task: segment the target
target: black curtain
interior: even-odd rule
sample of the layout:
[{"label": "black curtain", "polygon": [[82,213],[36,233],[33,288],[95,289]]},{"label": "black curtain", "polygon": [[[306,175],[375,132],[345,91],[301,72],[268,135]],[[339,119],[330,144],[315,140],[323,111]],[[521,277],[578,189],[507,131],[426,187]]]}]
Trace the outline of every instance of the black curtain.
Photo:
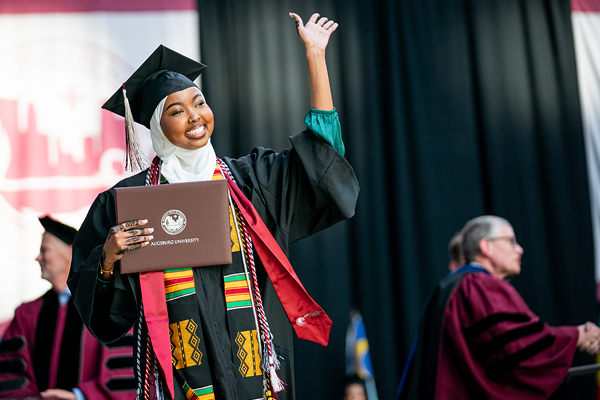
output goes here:
[{"label": "black curtain", "polygon": [[[213,142],[218,154],[233,156],[247,154],[254,145],[282,149],[289,145],[287,137],[304,129],[303,118],[311,103],[304,51],[288,12],[295,11],[306,20],[315,11],[336,20],[341,25],[331,38],[327,57],[335,104],[340,115],[347,154],[362,187],[355,217],[291,247],[291,261],[310,294],[322,305],[334,322],[329,346],[325,348],[309,342],[296,341],[297,398],[340,398],[341,382],[345,374],[344,343],[349,311],[357,307],[364,316],[380,399],[393,399],[425,299],[437,281],[447,272],[447,242],[469,219],[482,214],[496,214],[510,220],[525,251],[521,275],[511,280],[535,313],[552,325],[571,325],[597,320],[589,197],[568,0],[422,0],[416,1],[300,0],[199,0],[201,57],[208,66],[202,77],[203,89],[216,118]],[[571,398],[593,398],[594,377],[573,378],[568,385]],[[593,363],[592,356],[577,356],[575,363]]]}]

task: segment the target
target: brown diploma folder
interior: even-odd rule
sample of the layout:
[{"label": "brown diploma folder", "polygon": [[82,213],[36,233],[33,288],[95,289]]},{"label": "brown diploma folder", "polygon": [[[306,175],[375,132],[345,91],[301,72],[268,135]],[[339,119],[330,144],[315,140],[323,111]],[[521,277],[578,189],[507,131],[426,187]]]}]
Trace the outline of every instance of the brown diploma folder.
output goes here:
[{"label": "brown diploma folder", "polygon": [[139,187],[115,188],[115,196],[116,218],[119,223],[147,218],[148,222],[144,227],[154,227],[153,238],[147,246],[127,252],[120,261],[120,273],[129,273],[202,266],[230,264],[232,261],[227,180],[212,180],[203,182],[180,183]]}]

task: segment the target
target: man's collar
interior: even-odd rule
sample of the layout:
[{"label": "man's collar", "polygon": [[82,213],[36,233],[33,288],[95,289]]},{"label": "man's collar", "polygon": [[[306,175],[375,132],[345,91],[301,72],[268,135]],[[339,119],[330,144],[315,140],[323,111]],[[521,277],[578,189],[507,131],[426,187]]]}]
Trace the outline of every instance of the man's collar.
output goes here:
[{"label": "man's collar", "polygon": [[480,272],[488,274],[490,274],[490,272],[484,268],[485,267],[481,264],[476,262],[471,262],[460,267],[451,272],[452,273],[458,273],[468,271],[476,272]]},{"label": "man's collar", "polygon": [[58,297],[60,305],[65,305],[69,300],[71,296],[71,292],[67,286],[66,288],[61,291],[58,293]]}]

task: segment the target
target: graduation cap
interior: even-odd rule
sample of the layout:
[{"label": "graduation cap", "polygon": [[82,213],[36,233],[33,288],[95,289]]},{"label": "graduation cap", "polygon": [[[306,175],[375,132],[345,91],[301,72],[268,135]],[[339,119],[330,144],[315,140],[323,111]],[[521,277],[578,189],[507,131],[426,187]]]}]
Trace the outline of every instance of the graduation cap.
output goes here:
[{"label": "graduation cap", "polygon": [[72,244],[76,234],[77,234],[77,230],[75,228],[71,227],[53,219],[48,216],[43,217],[38,219],[47,233],[48,232],[55,236],[59,239],[68,244]]},{"label": "graduation cap", "polygon": [[[197,85],[193,82],[207,66],[182,55],[164,46],[160,45],[111,97],[101,108],[125,117],[126,123],[126,170],[129,165],[132,170],[145,168],[146,161],[138,142],[133,121],[140,123],[150,129],[150,121],[156,108],[163,98],[173,93]],[[131,162],[132,157],[136,165]]]}]

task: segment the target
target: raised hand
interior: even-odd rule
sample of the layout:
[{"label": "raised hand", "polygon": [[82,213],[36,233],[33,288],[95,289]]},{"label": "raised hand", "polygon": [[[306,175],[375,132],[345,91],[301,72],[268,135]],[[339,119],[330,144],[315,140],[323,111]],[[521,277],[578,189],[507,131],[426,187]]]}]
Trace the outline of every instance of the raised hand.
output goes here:
[{"label": "raised hand", "polygon": [[327,46],[330,35],[337,29],[338,24],[331,20],[325,17],[319,18],[319,13],[314,13],[307,22],[308,23],[304,24],[302,18],[298,15],[294,13],[289,13],[290,17],[294,18],[296,22],[296,30],[300,38],[304,44],[307,50],[312,49],[320,50],[324,52]]},{"label": "raised hand", "polygon": [[147,224],[148,220],[136,220],[122,223],[111,228],[102,250],[101,260],[103,276],[110,277],[115,262],[119,260],[128,252],[148,245],[153,238],[150,234],[155,230],[152,228],[142,228],[143,225]]},{"label": "raised hand", "polygon": [[325,57],[325,50],[328,44],[330,36],[337,28],[338,24],[331,21],[324,17],[319,19],[319,13],[313,14],[305,25],[300,17],[294,13],[288,14],[295,19],[297,32],[305,47],[308,70],[311,90],[311,107],[315,109],[329,111],[334,109],[333,104]]}]

